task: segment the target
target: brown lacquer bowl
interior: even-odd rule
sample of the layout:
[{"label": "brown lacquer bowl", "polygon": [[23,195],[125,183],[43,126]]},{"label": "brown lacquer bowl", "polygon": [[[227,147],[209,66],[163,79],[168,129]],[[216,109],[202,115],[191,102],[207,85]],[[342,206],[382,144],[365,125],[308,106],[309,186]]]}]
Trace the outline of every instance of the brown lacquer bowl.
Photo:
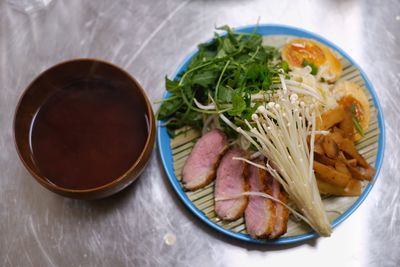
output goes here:
[{"label": "brown lacquer bowl", "polygon": [[17,152],[25,167],[41,185],[54,192],[64,196],[80,199],[95,199],[109,196],[121,190],[138,178],[149,159],[153,149],[156,129],[154,115],[150,104],[143,89],[135,79],[119,67],[103,61],[92,59],[77,59],[58,64],[45,71],[30,84],[21,97],[16,109],[14,119],[14,135]]}]

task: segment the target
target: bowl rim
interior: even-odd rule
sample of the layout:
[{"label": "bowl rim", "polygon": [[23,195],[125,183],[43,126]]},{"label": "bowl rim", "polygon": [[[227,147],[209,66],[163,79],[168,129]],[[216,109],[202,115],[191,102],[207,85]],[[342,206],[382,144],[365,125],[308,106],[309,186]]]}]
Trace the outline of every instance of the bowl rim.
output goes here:
[{"label": "bowl rim", "polygon": [[[135,169],[139,167],[143,160],[145,160],[143,167],[148,160],[145,156],[148,150],[151,150],[154,143],[154,138],[156,131],[155,118],[151,104],[146,94],[144,89],[135,78],[122,68],[110,62],[101,59],[91,58],[77,58],[60,62],[46,69],[36,76],[23,91],[14,110],[13,121],[13,138],[17,153],[24,166],[35,179],[42,185],[51,190],[56,192],[60,191],[64,193],[80,194],[81,193],[91,193],[100,192],[119,184],[130,176]],[[130,167],[130,168],[107,184],[87,189],[72,189],[60,186],[57,185],[47,180],[44,176],[40,175],[30,168],[19,149],[18,145],[18,141],[16,137],[16,129],[17,115],[21,106],[22,101],[30,89],[42,76],[55,69],[67,64],[74,64],[80,62],[85,62],[99,64],[98,63],[110,66],[120,72],[130,80],[136,87],[142,96],[146,107],[146,116],[148,120],[147,127],[148,125],[148,135],[144,146],[141,153],[134,163]]]},{"label": "bowl rim", "polygon": [[[349,217],[358,208],[368,195],[375,183],[379,175],[383,160],[385,147],[385,127],[383,113],[379,100],[374,87],[364,72],[356,62],[342,49],[324,37],[307,30],[289,25],[267,23],[265,24],[255,24],[242,26],[233,28],[234,31],[248,33],[255,31],[263,36],[284,35],[291,35],[297,37],[310,38],[316,40],[338,52],[359,70],[361,76],[365,82],[365,86],[372,98],[376,110],[377,122],[379,130],[378,145],[377,153],[375,163],[376,172],[373,178],[364,189],[362,193],[348,209],[331,223],[333,229]],[[157,132],[157,143],[162,164],[169,181],[179,198],[184,204],[194,215],[213,229],[231,238],[255,244],[266,245],[280,245],[297,243],[319,237],[317,233],[312,231],[299,235],[288,237],[283,237],[273,240],[251,238],[248,234],[238,233],[222,227],[211,220],[200,210],[193,203],[186,194],[175,175],[172,165],[167,165],[172,158],[170,144],[170,139],[161,121],[156,124],[159,128]],[[175,80],[182,71],[186,69],[191,60],[196,54],[198,50],[197,48],[187,54],[171,77]],[[168,92],[165,91],[163,98],[168,97]],[[205,42],[211,42],[212,38]]]}]

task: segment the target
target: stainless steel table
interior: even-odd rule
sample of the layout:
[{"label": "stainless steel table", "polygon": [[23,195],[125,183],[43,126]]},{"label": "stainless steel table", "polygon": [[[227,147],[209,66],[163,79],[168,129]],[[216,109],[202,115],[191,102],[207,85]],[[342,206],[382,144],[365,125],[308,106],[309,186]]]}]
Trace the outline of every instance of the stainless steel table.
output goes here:
[{"label": "stainless steel table", "polygon": [[[400,178],[398,165],[400,140],[400,4],[398,0],[387,1],[327,0],[323,1],[205,0],[127,0],[123,1],[105,0],[88,1],[72,0],[53,0],[49,6],[36,12],[26,13],[11,8],[6,0],[0,1],[0,266],[353,266],[400,266]],[[227,238],[210,229],[186,210],[171,188],[155,151],[146,170],[138,181],[122,192],[107,199],[89,202],[67,199],[47,191],[31,178],[18,159],[13,143],[12,128],[13,112],[20,95],[29,82],[42,71],[60,61],[80,57],[92,57],[107,60],[119,65],[134,75],[147,91],[150,100],[154,102],[162,97],[165,74],[172,74],[186,54],[195,48],[196,44],[211,37],[215,26],[226,24],[237,26],[256,23],[259,17],[261,23],[281,23],[305,28],[330,39],[350,54],[363,68],[375,86],[384,111],[387,133],[385,158],[379,179],[368,198],[354,214],[334,231],[330,238],[321,238],[293,246],[264,246],[250,245]]]}]

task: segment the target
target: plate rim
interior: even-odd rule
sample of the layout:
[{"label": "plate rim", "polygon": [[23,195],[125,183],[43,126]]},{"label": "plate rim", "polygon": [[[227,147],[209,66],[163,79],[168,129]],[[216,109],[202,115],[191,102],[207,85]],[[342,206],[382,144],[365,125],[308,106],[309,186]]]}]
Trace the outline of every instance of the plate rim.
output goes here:
[{"label": "plate rim", "polygon": [[[368,195],[378,178],[384,157],[385,145],[385,134],[384,117],[380,103],[374,87],[363,70],[344,50],[325,38],[308,30],[288,25],[267,23],[269,24],[253,24],[233,28],[234,31],[251,33],[255,28],[257,33],[263,36],[286,35],[309,38],[316,40],[328,46],[337,52],[359,70],[360,74],[364,81],[366,87],[372,98],[373,103],[376,110],[377,121],[379,132],[377,153],[375,163],[376,172],[372,180],[367,185],[362,193],[352,205],[342,214],[332,222],[332,228],[335,228],[357,210]],[[315,231],[291,237],[283,237],[273,240],[259,239],[255,239],[246,234],[236,232],[226,229],[210,220],[202,211],[198,209],[188,197],[182,187],[173,170],[173,164],[168,164],[168,162],[173,162],[170,144],[170,139],[166,130],[166,127],[162,126],[162,121],[157,120],[157,146],[164,170],[172,187],[186,207],[202,221],[213,229],[230,237],[253,244],[275,245],[292,244],[320,237]],[[198,52],[197,47],[186,56],[171,77],[172,79],[176,79],[179,73],[185,70],[193,56]],[[168,92],[164,91],[163,98],[167,97]],[[212,41],[211,37],[207,42]]]}]

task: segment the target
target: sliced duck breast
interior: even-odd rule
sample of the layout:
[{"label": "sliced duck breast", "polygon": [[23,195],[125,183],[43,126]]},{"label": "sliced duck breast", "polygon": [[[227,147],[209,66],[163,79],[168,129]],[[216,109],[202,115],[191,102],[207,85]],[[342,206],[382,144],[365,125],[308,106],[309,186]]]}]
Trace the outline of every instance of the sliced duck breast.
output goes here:
[{"label": "sliced duck breast", "polygon": [[[268,238],[274,229],[275,221],[275,205],[273,201],[260,196],[249,196],[249,202],[245,211],[245,221],[246,227],[248,234],[254,238]],[[272,188],[268,187],[266,183],[268,174],[267,171],[256,167],[250,164],[248,168],[248,173],[247,177],[251,192],[259,192],[268,194],[272,196]],[[253,162],[264,166],[264,160],[258,159]]]},{"label": "sliced duck breast", "polygon": [[[287,208],[278,202],[274,201],[275,209],[275,219],[274,228],[272,232],[269,237],[270,239],[274,239],[286,233],[289,214],[289,212]],[[267,178],[267,185],[271,191],[271,196],[272,196],[279,200],[283,203],[287,204],[287,197],[281,186],[277,180],[273,178],[271,174],[268,173]]]},{"label": "sliced duck breast", "polygon": [[221,131],[217,129],[213,129],[205,134],[197,141],[184,165],[182,173],[182,179],[184,188],[188,190],[195,190],[203,187],[209,184],[215,177],[217,167],[222,156],[228,147],[228,143],[226,135]]},{"label": "sliced duck breast", "polygon": [[218,217],[224,220],[235,220],[242,216],[247,204],[248,200],[247,196],[243,196],[225,200],[217,200],[224,198],[235,197],[248,190],[247,182],[245,178],[245,174],[247,165],[245,162],[238,160],[234,160],[233,157],[245,157],[245,153],[242,149],[236,148],[231,148],[226,152],[221,161],[217,171],[215,186],[214,196],[217,201],[215,203],[215,211]]}]

